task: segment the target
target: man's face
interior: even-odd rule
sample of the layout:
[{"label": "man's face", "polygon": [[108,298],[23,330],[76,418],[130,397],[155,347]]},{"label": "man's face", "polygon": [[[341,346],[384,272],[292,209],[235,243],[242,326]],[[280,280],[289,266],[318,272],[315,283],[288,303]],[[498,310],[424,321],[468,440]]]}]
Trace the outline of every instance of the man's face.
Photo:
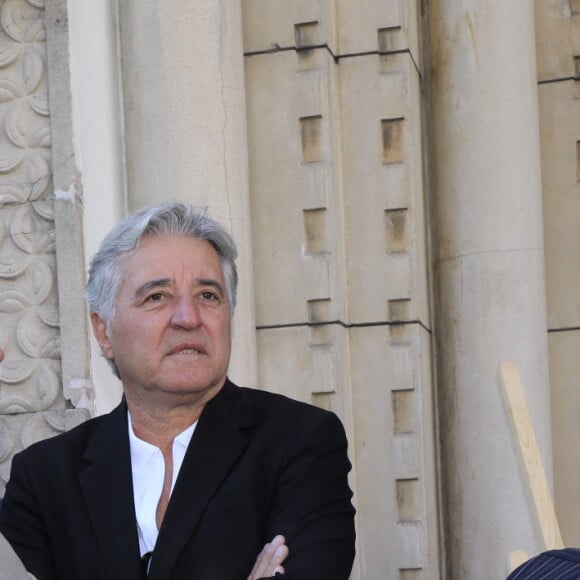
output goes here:
[{"label": "man's face", "polygon": [[95,312],[92,317],[94,331],[106,357],[115,361],[127,396],[146,397],[163,397],[178,400],[201,396],[208,401],[224,384],[229,361],[231,345],[231,309],[227,296],[221,263],[217,253],[209,242],[180,236],[146,236],[142,240],[136,252],[123,261],[122,276],[117,295],[115,316],[108,328]]}]

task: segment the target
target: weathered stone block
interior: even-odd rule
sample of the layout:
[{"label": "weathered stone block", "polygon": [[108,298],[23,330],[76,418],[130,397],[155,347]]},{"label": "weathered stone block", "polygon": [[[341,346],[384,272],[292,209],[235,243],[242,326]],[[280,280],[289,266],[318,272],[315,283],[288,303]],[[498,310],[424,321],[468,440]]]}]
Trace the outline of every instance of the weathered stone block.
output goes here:
[{"label": "weathered stone block", "polygon": [[580,322],[578,291],[580,287],[580,227],[580,183],[577,177],[579,163],[577,139],[580,134],[580,100],[574,98],[575,80],[541,85],[539,89],[542,169],[544,227],[548,321],[549,327],[554,329],[579,326]]},{"label": "weathered stone block", "polygon": [[574,57],[580,55],[580,16],[578,12],[578,3],[574,0],[541,0],[534,2],[537,48],[537,65],[539,82],[573,77],[575,73]]}]

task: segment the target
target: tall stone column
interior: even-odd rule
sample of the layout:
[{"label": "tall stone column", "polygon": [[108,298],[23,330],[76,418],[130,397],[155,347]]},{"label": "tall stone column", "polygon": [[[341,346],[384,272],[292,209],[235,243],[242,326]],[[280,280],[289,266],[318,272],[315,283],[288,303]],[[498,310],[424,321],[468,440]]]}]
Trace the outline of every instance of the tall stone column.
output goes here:
[{"label": "tall stone column", "polygon": [[546,470],[551,474],[550,408],[548,384],[540,162],[533,3],[522,0],[436,0],[429,5],[432,69],[431,101],[436,255],[438,381],[441,394],[438,413],[442,444],[443,496],[446,520],[449,578],[505,578],[509,551],[520,549],[532,554],[543,548],[498,383],[497,370],[499,362],[510,359],[519,366]]},{"label": "tall stone column", "polygon": [[245,112],[241,10],[239,2],[204,0],[173,0],[169,2],[154,0],[125,0],[119,3],[119,21],[125,134],[128,208],[132,210],[151,203],[178,200],[209,209],[210,215],[227,226],[237,241],[239,253],[238,265],[240,278],[239,300],[234,325],[234,346],[231,369],[233,378],[243,383],[254,384],[256,380],[256,357],[251,258],[251,243]]}]

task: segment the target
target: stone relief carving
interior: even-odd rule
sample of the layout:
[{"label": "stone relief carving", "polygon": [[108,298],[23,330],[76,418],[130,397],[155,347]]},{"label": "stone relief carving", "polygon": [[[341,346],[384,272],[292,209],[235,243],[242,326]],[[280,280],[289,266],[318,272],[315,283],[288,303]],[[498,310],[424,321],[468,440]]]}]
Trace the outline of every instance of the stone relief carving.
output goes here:
[{"label": "stone relief carving", "polygon": [[7,356],[0,368],[0,497],[9,473],[9,464],[14,453],[36,441],[65,430],[83,419],[82,415],[68,409],[62,393],[60,373],[60,341],[56,274],[54,200],[51,175],[51,133],[47,94],[46,53],[46,36],[44,22],[44,0],[5,0],[0,5],[0,343],[6,350]]}]

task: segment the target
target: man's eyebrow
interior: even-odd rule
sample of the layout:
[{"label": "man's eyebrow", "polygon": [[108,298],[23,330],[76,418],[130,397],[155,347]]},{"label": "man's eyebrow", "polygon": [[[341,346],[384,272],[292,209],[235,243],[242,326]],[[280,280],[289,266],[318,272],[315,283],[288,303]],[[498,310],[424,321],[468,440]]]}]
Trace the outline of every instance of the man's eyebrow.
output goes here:
[{"label": "man's eyebrow", "polygon": [[225,291],[223,285],[218,282],[217,280],[210,278],[200,278],[196,279],[197,284],[204,286],[208,286],[213,287],[217,289],[223,294],[225,294]]},{"label": "man's eyebrow", "polygon": [[145,283],[138,288],[135,293],[135,298],[137,299],[141,297],[153,288],[170,286],[172,284],[172,280],[168,278],[161,279],[157,279],[149,281]]}]

